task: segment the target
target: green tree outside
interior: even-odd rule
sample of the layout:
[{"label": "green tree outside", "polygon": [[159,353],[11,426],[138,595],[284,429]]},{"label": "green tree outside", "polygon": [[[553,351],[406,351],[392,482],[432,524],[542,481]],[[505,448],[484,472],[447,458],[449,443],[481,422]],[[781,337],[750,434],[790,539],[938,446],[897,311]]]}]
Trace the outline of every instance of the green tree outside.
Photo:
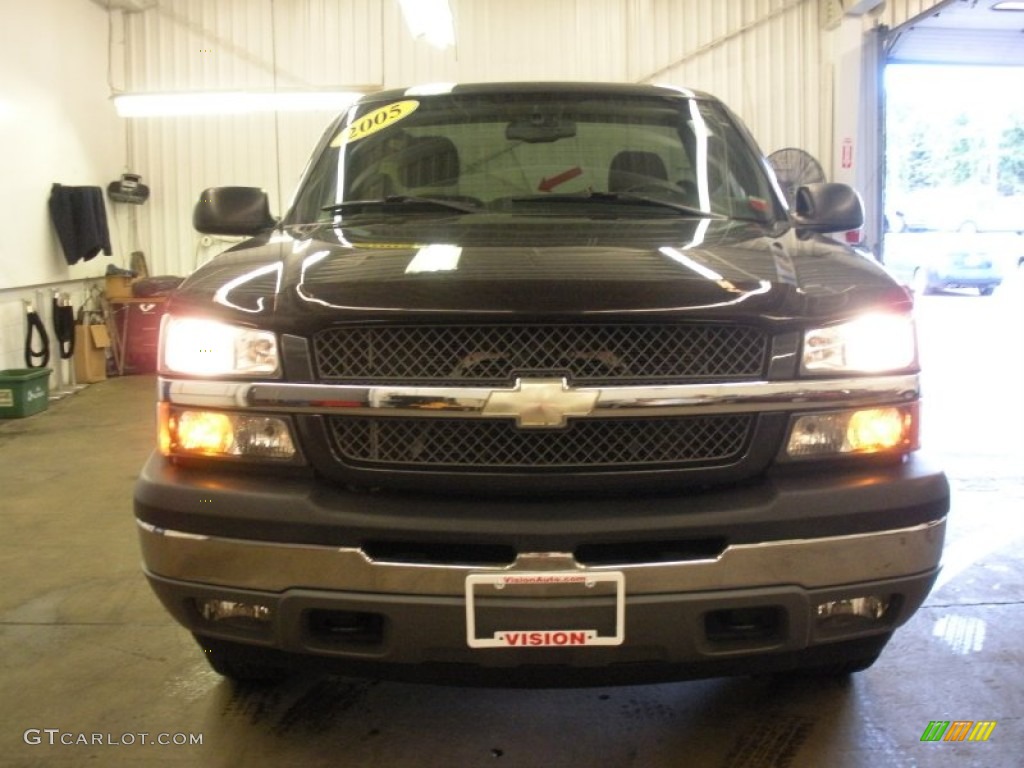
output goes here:
[{"label": "green tree outside", "polygon": [[[891,197],[924,189],[966,187],[989,190],[1000,195],[1024,194],[1024,94],[1024,74],[1004,73],[981,67],[970,69],[943,67],[910,67],[897,65],[889,69],[906,70],[887,80],[887,194]],[[937,77],[951,84],[938,98],[934,87],[922,87],[920,78],[915,82],[912,69],[933,83]],[[965,77],[974,87],[958,86],[952,74]],[[1002,87],[998,96],[982,87],[994,82]]]}]

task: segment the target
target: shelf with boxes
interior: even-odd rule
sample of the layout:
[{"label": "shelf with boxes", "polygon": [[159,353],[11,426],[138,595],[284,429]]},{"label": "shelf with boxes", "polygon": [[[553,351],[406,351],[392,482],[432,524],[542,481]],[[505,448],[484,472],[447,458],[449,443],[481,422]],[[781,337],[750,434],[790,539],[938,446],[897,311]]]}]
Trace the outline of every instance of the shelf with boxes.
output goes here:
[{"label": "shelf with boxes", "polygon": [[107,275],[106,288],[103,300],[105,318],[115,370],[118,375],[155,372],[156,368],[160,325],[165,312],[168,295],[181,279],[172,277],[135,279],[125,275]]},{"label": "shelf with boxes", "polygon": [[115,367],[119,376],[128,373],[150,373],[156,371],[157,351],[160,325],[165,309],[166,297],[152,297],[138,298],[105,298],[107,323]]}]

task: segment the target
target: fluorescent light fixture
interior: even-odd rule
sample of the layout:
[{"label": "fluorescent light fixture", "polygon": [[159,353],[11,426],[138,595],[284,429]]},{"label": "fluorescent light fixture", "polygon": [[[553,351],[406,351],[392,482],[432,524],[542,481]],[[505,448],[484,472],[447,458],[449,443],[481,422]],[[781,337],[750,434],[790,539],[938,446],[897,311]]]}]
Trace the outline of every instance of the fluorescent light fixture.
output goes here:
[{"label": "fluorescent light fixture", "polygon": [[1002,0],[1004,1],[995,3],[991,8],[997,11],[1024,11],[1024,0]]},{"label": "fluorescent light fixture", "polygon": [[455,44],[454,22],[448,0],[399,0],[402,12],[412,36],[417,39],[421,38],[439,49],[443,50]]},{"label": "fluorescent light fixture", "polygon": [[262,112],[289,111],[319,111],[340,112],[363,94],[358,93],[335,91],[271,91],[267,92],[215,92],[118,94],[113,100],[118,114],[123,117],[140,117],[243,114]]}]

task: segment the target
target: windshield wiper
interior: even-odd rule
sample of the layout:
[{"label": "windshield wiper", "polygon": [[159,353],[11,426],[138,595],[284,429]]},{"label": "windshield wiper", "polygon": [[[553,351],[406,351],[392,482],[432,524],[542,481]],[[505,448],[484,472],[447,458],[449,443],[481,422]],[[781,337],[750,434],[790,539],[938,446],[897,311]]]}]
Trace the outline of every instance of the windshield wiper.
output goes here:
[{"label": "windshield wiper", "polygon": [[521,203],[615,203],[642,204],[666,208],[691,216],[718,219],[729,218],[724,215],[699,209],[695,207],[657,197],[630,192],[591,192],[584,194],[552,195],[536,195],[510,198],[512,202]]},{"label": "windshield wiper", "polygon": [[383,198],[360,200],[349,200],[322,207],[322,210],[333,213],[352,212],[368,208],[384,206],[400,206],[412,208],[418,207],[429,208],[437,208],[456,211],[463,213],[477,213],[480,207],[466,202],[436,197],[426,197],[406,195],[391,195]]}]

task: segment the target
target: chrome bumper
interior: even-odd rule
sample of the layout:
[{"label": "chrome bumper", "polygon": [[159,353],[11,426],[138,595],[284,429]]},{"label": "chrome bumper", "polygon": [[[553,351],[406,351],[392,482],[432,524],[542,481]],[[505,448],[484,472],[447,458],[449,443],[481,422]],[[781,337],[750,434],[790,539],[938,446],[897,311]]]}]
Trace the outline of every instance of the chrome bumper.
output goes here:
[{"label": "chrome bumper", "polygon": [[729,546],[716,558],[670,563],[613,565],[587,569],[567,553],[522,553],[510,567],[394,563],[372,560],[357,548],[275,543],[197,535],[159,528],[137,521],[145,567],[150,574],[170,580],[277,593],[296,588],[378,594],[462,597],[467,574],[527,571],[623,571],[628,595],[676,594],[706,590],[743,589],[787,585],[811,589],[898,578],[934,570],[940,561],[946,518],[931,523],[882,532]]}]

